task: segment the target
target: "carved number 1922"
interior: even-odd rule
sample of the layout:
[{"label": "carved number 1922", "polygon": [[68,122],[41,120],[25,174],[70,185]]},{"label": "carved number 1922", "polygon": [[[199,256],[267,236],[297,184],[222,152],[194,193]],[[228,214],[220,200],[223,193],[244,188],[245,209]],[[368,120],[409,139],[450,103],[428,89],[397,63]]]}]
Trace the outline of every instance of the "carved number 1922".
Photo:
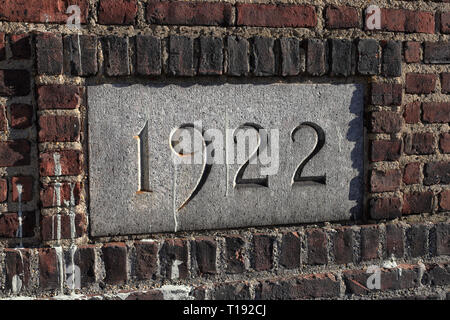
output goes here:
[{"label": "carved number 1922", "polygon": [[[302,176],[303,169],[312,158],[322,149],[325,144],[325,133],[320,126],[312,122],[304,122],[292,130],[291,135],[292,142],[296,141],[294,137],[298,131],[308,126],[313,129],[317,138],[313,151],[298,165],[292,177],[292,185],[301,184],[309,182],[326,185],[326,175],[316,176]],[[211,171],[213,165],[205,158],[209,156],[205,148],[212,142],[206,140],[204,136],[204,132],[200,132],[192,123],[180,125],[177,129],[192,129],[200,134],[202,138],[203,165],[202,172],[198,180],[196,185],[190,194],[182,204],[178,207],[177,212],[184,207],[198,194],[204,185]],[[269,187],[269,177],[257,178],[243,178],[245,172],[251,160],[259,155],[261,142],[258,133],[258,146],[249,156],[242,166],[238,170],[234,182],[234,187]],[[140,147],[140,158],[139,158],[141,178],[140,179],[141,191],[150,191],[149,185],[148,150],[148,129],[147,122],[139,135]],[[258,131],[263,129],[260,125],[252,123],[246,123],[237,128],[252,128]],[[180,156],[188,156],[194,153],[187,154],[175,151],[175,143],[171,138],[169,142],[172,150]],[[236,135],[233,141],[237,144]],[[214,150],[212,150],[211,155],[214,156]]]}]

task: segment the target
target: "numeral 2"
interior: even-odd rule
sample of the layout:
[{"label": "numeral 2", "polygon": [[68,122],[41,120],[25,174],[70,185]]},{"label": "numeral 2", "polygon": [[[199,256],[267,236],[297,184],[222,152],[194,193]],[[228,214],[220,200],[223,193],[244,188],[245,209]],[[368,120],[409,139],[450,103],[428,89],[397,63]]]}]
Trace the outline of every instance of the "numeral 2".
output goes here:
[{"label": "numeral 2", "polygon": [[326,184],[326,175],[320,176],[310,176],[302,177],[302,172],[307,163],[322,149],[325,143],[325,133],[321,127],[316,124],[312,122],[303,122],[292,131],[291,136],[292,141],[295,142],[294,136],[297,131],[306,126],[311,127],[315,131],[317,138],[317,142],[311,154],[302,161],[297,168],[293,176],[292,181],[292,185],[306,182],[313,182],[321,184]]},{"label": "numeral 2", "polygon": [[[261,141],[261,137],[258,131],[264,129],[260,125],[252,123],[245,123],[239,127],[236,131],[247,127],[252,128],[256,130],[258,134],[258,144],[255,150],[251,153],[250,153],[248,158],[244,164],[240,167],[235,177],[234,184],[235,187],[250,187],[254,186],[259,187],[268,187],[268,175],[263,178],[243,178],[244,173],[249,164],[250,160],[252,160],[260,154],[258,153],[264,149],[260,149]],[[234,142],[237,143],[237,139],[234,135]]]}]

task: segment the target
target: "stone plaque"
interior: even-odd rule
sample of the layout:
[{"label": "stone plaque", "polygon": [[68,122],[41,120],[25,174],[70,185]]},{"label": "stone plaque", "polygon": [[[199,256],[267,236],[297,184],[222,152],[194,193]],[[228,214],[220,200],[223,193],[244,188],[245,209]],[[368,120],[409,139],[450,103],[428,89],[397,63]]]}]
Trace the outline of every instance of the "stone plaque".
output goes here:
[{"label": "stone plaque", "polygon": [[89,150],[89,188],[91,231],[93,236],[100,236],[273,225],[347,220],[361,213],[364,188],[363,179],[363,86],[354,84],[220,84],[212,85],[190,84],[112,85],[88,86]]}]

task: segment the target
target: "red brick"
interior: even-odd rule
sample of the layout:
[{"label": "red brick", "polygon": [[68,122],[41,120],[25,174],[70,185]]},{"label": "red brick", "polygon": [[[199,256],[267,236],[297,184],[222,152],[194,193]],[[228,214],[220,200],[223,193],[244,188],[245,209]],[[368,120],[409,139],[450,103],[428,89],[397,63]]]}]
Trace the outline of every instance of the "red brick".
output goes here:
[{"label": "red brick", "polygon": [[400,131],[402,127],[403,123],[401,114],[395,112],[385,111],[378,112],[373,112],[371,115],[371,128],[373,133],[395,133]]},{"label": "red brick", "polygon": [[393,219],[401,216],[401,202],[399,198],[396,197],[392,198],[374,198],[370,200],[370,218],[375,220],[386,219]]},{"label": "red brick", "polygon": [[443,190],[439,195],[439,207],[441,211],[450,211],[450,190]]},{"label": "red brick", "polygon": [[308,259],[308,264],[315,265],[324,264],[328,264],[327,240],[327,236],[325,231],[321,229],[308,229],[306,232],[307,243]]},{"label": "red brick", "polygon": [[5,37],[5,33],[1,32],[0,33],[0,61],[4,60],[6,57],[6,48],[5,50],[6,44]]},{"label": "red brick", "polygon": [[421,103],[417,101],[405,105],[404,113],[403,115],[406,123],[411,124],[417,123],[420,122],[421,110]]},{"label": "red brick", "polygon": [[30,165],[30,142],[26,140],[13,140],[11,141],[6,141],[0,142],[0,167],[6,167]]},{"label": "red brick", "polygon": [[268,270],[272,269],[273,265],[273,251],[274,239],[272,236],[261,234],[255,234],[253,237],[253,249],[252,254],[253,252],[252,259],[252,267],[257,271],[261,271]]},{"label": "red brick", "polygon": [[421,44],[420,42],[410,41],[406,41],[404,47],[404,57],[406,62],[409,63],[419,63],[421,60]]},{"label": "red brick", "polygon": [[427,154],[432,154],[436,151],[434,149],[435,139],[434,134],[430,132],[425,132],[423,133],[417,133],[409,134],[405,136],[405,153],[410,155]]},{"label": "red brick", "polygon": [[403,174],[403,182],[408,185],[412,184],[416,184],[420,183],[421,179],[420,173],[421,167],[420,163],[416,162],[417,163],[410,163],[405,166]]},{"label": "red brick", "polygon": [[336,228],[336,232],[333,236],[333,244],[335,260],[336,264],[345,264],[353,262],[353,248],[354,244],[353,231],[351,227],[347,227]]},{"label": "red brick", "polygon": [[8,184],[6,179],[0,178],[0,202],[5,202],[7,200],[8,194]]},{"label": "red brick", "polygon": [[103,259],[105,266],[106,275],[105,280],[106,283],[115,285],[122,284],[126,282],[128,278],[127,273],[127,248],[125,243],[109,243],[102,246]]},{"label": "red brick", "polygon": [[216,263],[217,251],[217,244],[213,237],[203,237],[191,241],[191,255],[196,263],[198,268],[200,275],[207,274],[213,274],[217,273]]},{"label": "red brick", "polygon": [[18,202],[19,200],[18,192],[17,187],[20,184],[22,187],[22,201],[24,202],[31,201],[33,197],[33,178],[30,176],[22,176],[18,177],[12,177],[11,181],[12,185],[12,201],[14,202]]},{"label": "red brick", "polygon": [[428,191],[426,192],[421,192],[405,193],[403,197],[403,203],[402,214],[414,214],[423,213],[427,212],[427,213],[432,211],[433,193]]},{"label": "red brick", "polygon": [[446,153],[450,153],[450,133],[442,133],[440,136],[439,147],[440,145],[441,152]]},{"label": "red brick", "polygon": [[291,269],[300,267],[301,241],[300,235],[296,232],[288,232],[283,234],[282,238],[281,247],[280,260],[280,264],[287,269]]},{"label": "red brick", "polygon": [[[40,193],[40,197],[41,203],[44,208],[50,207],[61,206],[67,206],[71,201],[75,202],[71,205],[78,205],[80,198],[80,192],[81,186],[79,182],[75,183],[59,183],[59,187],[57,187],[57,184],[44,184],[41,188]],[[56,198],[57,194],[59,194],[59,199]],[[54,189],[58,189],[59,188],[58,192]],[[73,194],[71,193],[73,189]]]},{"label": "red brick", "polygon": [[[11,238],[17,238],[17,232],[19,228],[19,221],[17,213],[2,213],[0,216],[0,237]],[[22,212],[22,236],[25,238],[34,236],[34,229],[36,224],[35,221],[35,213],[30,211],[31,212]]]},{"label": "red brick", "polygon": [[[188,250],[187,241],[183,239],[166,239],[160,251],[159,258],[160,256],[160,263],[161,273],[163,277],[170,279],[177,279],[174,277],[177,273],[179,279],[186,279],[189,273],[188,268]],[[178,263],[176,264],[176,260]]]},{"label": "red brick", "polygon": [[226,272],[233,274],[241,273],[245,271],[245,260],[244,251],[245,241],[243,237],[238,235],[231,235],[225,237],[225,247],[226,255],[225,253],[226,265]]},{"label": "red brick", "polygon": [[430,12],[417,11],[413,11],[402,9],[393,9],[381,8],[381,28],[383,31],[404,32],[431,33],[435,33],[435,26],[434,13]]},{"label": "red brick", "polygon": [[376,226],[362,226],[361,229],[361,260],[370,260],[379,258],[379,251],[378,249],[380,241],[380,229]]},{"label": "red brick", "polygon": [[450,103],[446,102],[431,102],[422,104],[423,114],[423,121],[431,123],[446,123],[450,122]]},{"label": "red brick", "polygon": [[6,97],[15,96],[27,96],[30,92],[30,73],[26,70],[15,70],[9,69],[7,70],[0,70],[0,96],[8,96]]},{"label": "red brick", "polygon": [[59,282],[59,271],[58,260],[57,255],[55,249],[51,248],[43,248],[39,250],[39,285],[41,289],[56,289],[60,287]]},{"label": "red brick", "polygon": [[406,73],[406,85],[405,87],[406,93],[417,94],[428,94],[433,93],[435,89],[437,76],[434,74]]},{"label": "red brick", "polygon": [[352,7],[344,6],[328,6],[325,11],[326,26],[331,29],[346,28],[358,28],[360,25],[360,17],[357,9]]},{"label": "red brick", "polygon": [[228,3],[212,2],[206,2],[156,1],[150,0],[147,5],[147,12],[146,16],[148,22],[153,24],[174,25],[198,25],[221,26],[230,26],[232,23],[232,5]]},{"label": "red brick", "polygon": [[401,171],[397,169],[392,170],[384,171],[372,171],[371,176],[370,182],[371,186],[371,192],[381,192],[396,191],[400,186],[402,175]]},{"label": "red brick", "polygon": [[58,236],[58,230],[60,230],[60,239],[71,239],[74,235],[74,238],[78,238],[82,236],[86,233],[86,222],[83,214],[77,213],[75,214],[74,225],[75,234],[72,235],[72,229],[71,218],[69,214],[63,213],[65,214],[60,214],[60,226],[58,226],[58,218],[56,215],[50,216],[41,216],[41,234],[42,240],[46,241],[53,240],[57,240]]},{"label": "red brick", "polygon": [[6,21],[19,22],[51,23],[65,23],[72,14],[71,13],[67,14],[66,11],[70,5],[78,5],[81,10],[81,14],[80,18],[82,23],[85,23],[88,15],[88,9],[89,5],[88,0],[0,0],[0,20]]},{"label": "red brick", "polygon": [[237,20],[236,24],[242,26],[276,27],[315,27],[317,24],[317,16],[314,7],[309,5],[288,5],[256,4],[236,4],[237,16]]},{"label": "red brick", "polygon": [[136,254],[136,275],[139,280],[143,280],[154,279],[158,271],[158,242],[148,242],[140,241],[135,244]]},{"label": "red brick", "polygon": [[371,103],[375,105],[392,106],[396,106],[401,105],[402,101],[402,84],[384,83],[372,83],[371,99]]},{"label": "red brick", "polygon": [[80,87],[71,85],[46,85],[44,86],[40,86],[37,91],[38,93],[38,99],[37,99],[39,110],[51,109],[73,109],[78,108],[81,102],[82,91]]},{"label": "red brick", "polygon": [[64,116],[44,115],[39,117],[39,124],[40,128],[39,133],[39,142],[61,142],[78,141],[80,136],[80,122],[77,116]]},{"label": "red brick", "polygon": [[404,254],[404,233],[403,229],[400,225],[390,224],[386,224],[386,253],[385,258],[389,258],[393,255],[398,258],[403,258]]},{"label": "red brick", "polygon": [[12,104],[10,107],[10,114],[11,122],[10,124],[11,128],[18,129],[24,129],[30,127],[32,124],[33,112],[33,108],[31,105],[25,104]]},{"label": "red brick", "polygon": [[98,20],[100,24],[108,24],[127,25],[134,24],[137,12],[137,0],[100,0],[99,4],[98,13]]},{"label": "red brick", "polygon": [[30,250],[26,249],[5,249],[6,284],[8,289],[13,289],[14,278],[18,276],[21,282],[21,286],[19,290],[29,287],[31,275],[30,268]]},{"label": "red brick", "polygon": [[30,59],[32,50],[31,45],[31,38],[30,34],[26,33],[24,34],[19,34],[11,35],[10,38],[10,46],[13,60],[14,59]]},{"label": "red brick", "polygon": [[450,73],[441,73],[441,91],[446,94],[450,93]]},{"label": "red brick", "polygon": [[440,24],[441,32],[444,33],[450,33],[450,12],[444,12],[442,13],[441,14]]},{"label": "red brick", "polygon": [[[74,150],[63,150],[59,151],[52,151],[44,152],[40,154],[40,175],[43,176],[76,175],[80,174],[81,170],[81,155],[80,151]],[[60,166],[58,168],[58,162]]]},{"label": "red brick", "polygon": [[400,159],[401,149],[401,140],[395,140],[391,141],[387,140],[376,140],[371,142],[371,161],[394,161]]},{"label": "red brick", "polygon": [[6,115],[6,110],[4,106],[0,106],[0,131],[7,131],[8,125],[8,121]]}]

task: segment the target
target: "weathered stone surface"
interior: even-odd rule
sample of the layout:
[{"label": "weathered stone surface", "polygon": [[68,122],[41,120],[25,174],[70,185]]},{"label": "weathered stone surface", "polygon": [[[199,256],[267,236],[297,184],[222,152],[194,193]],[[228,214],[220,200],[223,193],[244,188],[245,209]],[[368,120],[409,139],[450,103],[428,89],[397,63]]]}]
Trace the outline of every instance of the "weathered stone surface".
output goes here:
[{"label": "weathered stone surface", "polygon": [[[165,231],[227,228],[308,222],[346,220],[361,213],[363,153],[363,89],[362,85],[251,84],[189,85],[163,84],[157,85],[101,85],[88,87],[90,202],[92,234],[96,236],[107,235],[148,233]],[[242,166],[242,160],[237,164],[236,152],[237,148],[233,136],[245,130],[235,130],[246,123],[257,124],[268,130],[269,138],[268,153],[273,163],[249,164],[244,171],[243,179],[266,179],[259,186],[236,184],[236,177]],[[200,159],[198,164],[179,163],[192,156],[179,157],[170,145],[170,137],[182,124],[195,124],[196,128],[217,129],[225,136],[221,139],[215,139],[217,132],[207,131],[204,135],[209,147],[204,146],[199,131],[194,135],[194,150],[184,150],[185,155],[195,150],[194,157]],[[310,155],[319,139],[313,127],[299,124],[312,121],[323,129],[325,137],[324,147],[305,164],[301,177],[326,176],[326,184],[308,181],[293,183],[294,174],[302,161]],[[214,149],[214,163],[206,166],[201,150],[210,150],[210,144]],[[274,128],[279,131],[279,166],[276,160]],[[229,139],[225,139],[226,127]],[[261,148],[260,155],[267,153]],[[257,132],[251,128],[247,133]],[[249,148],[246,142],[246,156]],[[238,142],[242,144],[242,135]]]}]

